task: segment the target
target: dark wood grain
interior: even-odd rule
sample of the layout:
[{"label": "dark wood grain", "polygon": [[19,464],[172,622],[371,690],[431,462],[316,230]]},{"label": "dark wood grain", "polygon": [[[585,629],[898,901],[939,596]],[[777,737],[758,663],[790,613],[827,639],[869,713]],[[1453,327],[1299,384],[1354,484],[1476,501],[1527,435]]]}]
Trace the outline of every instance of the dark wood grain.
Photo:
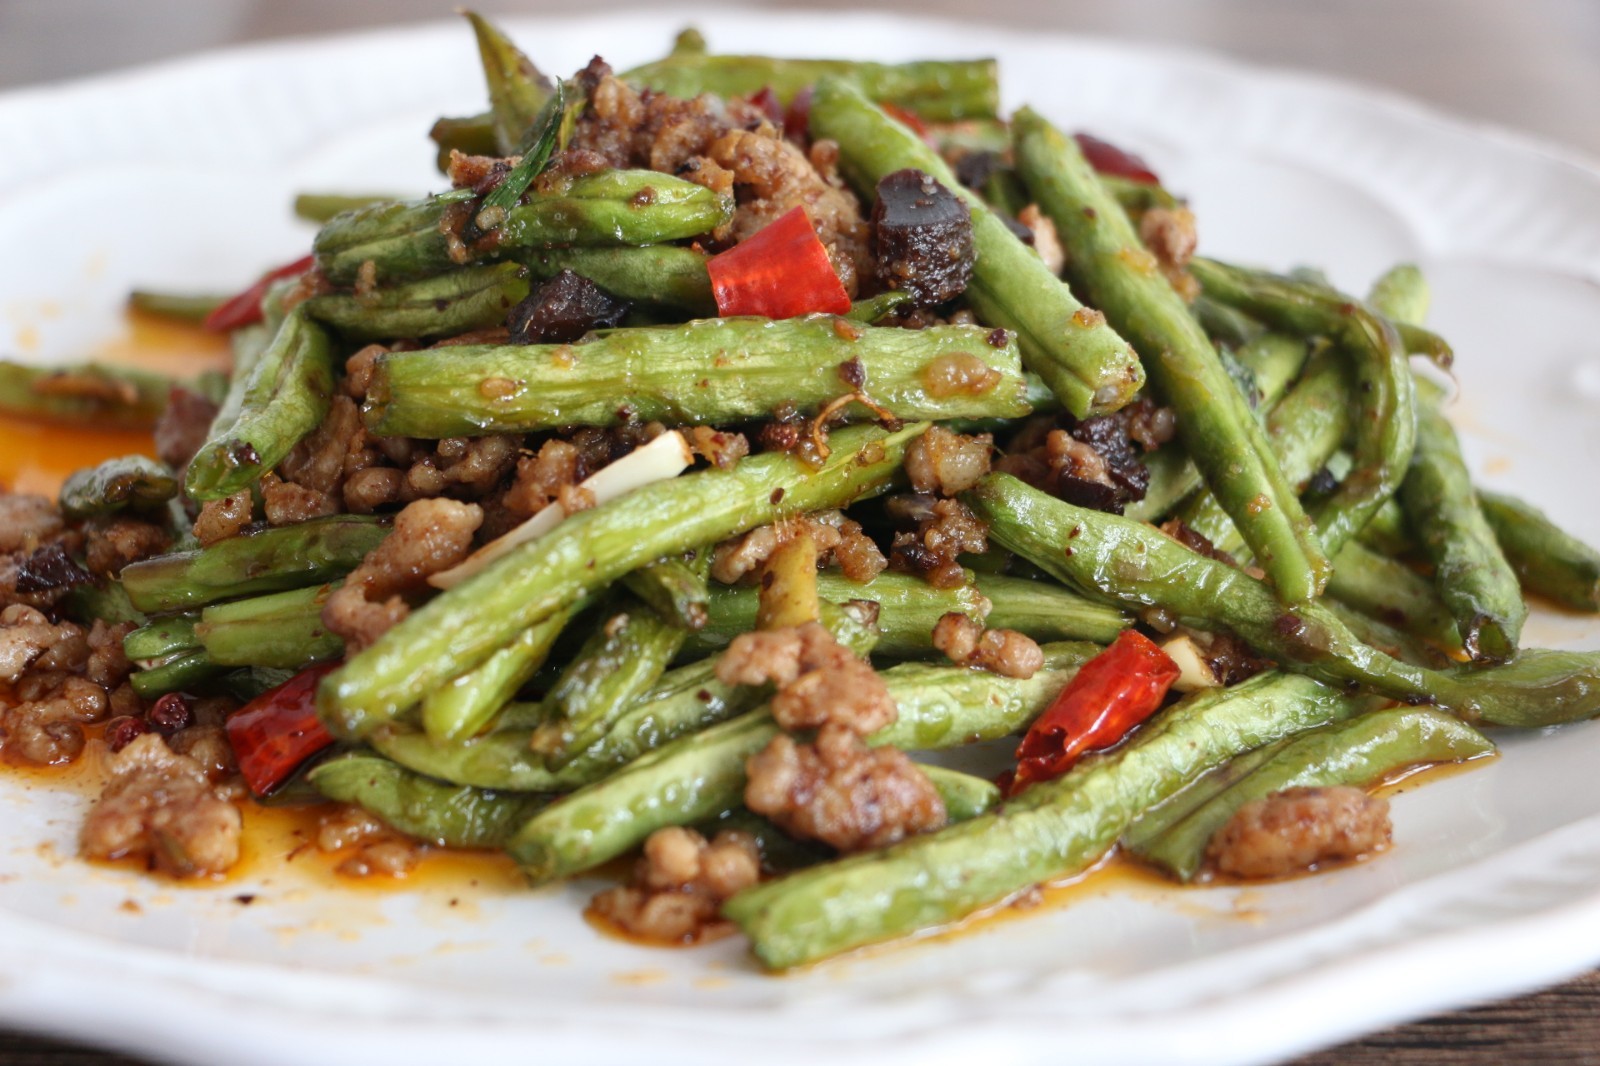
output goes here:
[{"label": "dark wood grain", "polygon": [[[1291,1066],[1483,1066],[1515,1063],[1521,1066],[1600,1066],[1600,970],[1561,986],[1542,992],[1465,1011],[1437,1016],[1302,1058]],[[147,1061],[0,1030],[0,1064],[7,1066],[154,1066]]]}]

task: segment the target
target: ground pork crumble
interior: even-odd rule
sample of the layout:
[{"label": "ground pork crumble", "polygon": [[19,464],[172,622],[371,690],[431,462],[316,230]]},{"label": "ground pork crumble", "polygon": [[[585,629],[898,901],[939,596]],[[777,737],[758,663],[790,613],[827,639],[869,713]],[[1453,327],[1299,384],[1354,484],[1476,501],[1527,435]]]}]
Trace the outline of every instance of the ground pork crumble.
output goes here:
[{"label": "ground pork crumble", "polygon": [[1033,639],[1017,631],[1008,629],[987,629],[979,622],[960,612],[950,612],[943,615],[935,625],[932,637],[934,647],[955,663],[971,666],[1009,677],[1030,678],[1044,665],[1043,651]]},{"label": "ground pork crumble", "polygon": [[1213,868],[1221,874],[1248,880],[1281,877],[1314,869],[1323,863],[1357,858],[1389,847],[1392,832],[1388,802],[1349,785],[1323,788],[1295,788],[1273,793],[1241,807],[1210,841],[1206,855]]},{"label": "ground pork crumble", "polygon": [[136,738],[110,760],[111,781],[89,812],[81,833],[80,849],[87,858],[105,860],[142,856],[152,868],[178,878],[224,873],[238,861],[242,821],[238,808],[214,782],[201,761],[172,750],[159,734],[147,733]]},{"label": "ground pork crumble", "polygon": [[592,901],[591,914],[632,936],[660,943],[699,943],[729,935],[735,927],[719,916],[722,902],[758,881],[761,873],[761,857],[755,837],[739,830],[722,830],[710,841],[693,829],[669,826],[652,834],[646,841],[631,884],[602,891]]}]

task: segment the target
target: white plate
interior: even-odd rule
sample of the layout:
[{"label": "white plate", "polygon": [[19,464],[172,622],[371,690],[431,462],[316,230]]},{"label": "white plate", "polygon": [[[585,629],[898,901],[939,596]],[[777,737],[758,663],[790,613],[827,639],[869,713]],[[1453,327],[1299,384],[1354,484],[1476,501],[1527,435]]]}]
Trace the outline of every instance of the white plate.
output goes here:
[{"label": "white plate", "polygon": [[[1100,892],[947,942],[905,946],[778,979],[758,974],[734,942],[686,953],[645,950],[597,937],[578,917],[591,885],[438,896],[317,890],[280,872],[215,889],[177,889],[71,860],[80,800],[0,777],[0,1020],[184,1062],[284,1063],[488,1061],[509,1054],[562,1062],[612,1063],[644,1051],[662,1063],[833,1063],[1266,1061],[1448,1006],[1558,980],[1600,959],[1600,724],[1507,739],[1502,761],[1399,796],[1393,853],[1339,873],[1251,891]],[[1419,260],[1437,287],[1435,324],[1456,344],[1466,403],[1458,413],[1483,480],[1532,497],[1590,542],[1600,541],[1590,464],[1600,453],[1600,176],[1556,154],[1359,90],[1165,50],[831,12],[823,18],[722,13],[703,20],[717,48],[897,58],[989,52],[1002,56],[1008,104],[1030,101],[1068,126],[1094,129],[1147,154],[1173,187],[1193,195],[1209,252],[1274,264],[1317,263],[1357,292],[1394,260]],[[305,248],[285,206],[292,190],[435,188],[424,131],[436,113],[477,110],[482,94],[466,29],[443,26],[252,48],[0,101],[0,349],[30,344],[41,360],[66,358],[115,332],[119,300],[129,284],[232,286]],[[660,53],[678,20],[643,14],[513,25],[547,69],[572,70],[598,49],[620,67]],[[1532,642],[1600,647],[1600,625],[1542,615],[1528,626]]]}]

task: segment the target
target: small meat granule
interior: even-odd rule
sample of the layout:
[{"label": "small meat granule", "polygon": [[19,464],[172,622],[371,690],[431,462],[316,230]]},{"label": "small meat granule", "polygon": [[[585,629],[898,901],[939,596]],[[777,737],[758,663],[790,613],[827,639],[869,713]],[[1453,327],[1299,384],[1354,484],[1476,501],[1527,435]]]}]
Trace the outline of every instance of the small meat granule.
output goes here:
[{"label": "small meat granule", "polygon": [[316,841],[318,849],[326,854],[347,853],[334,869],[339,875],[354,878],[377,876],[403,877],[414,868],[426,852],[426,845],[400,833],[356,805],[344,805],[320,818]]},{"label": "small meat granule", "polygon": [[125,566],[165,551],[172,541],[172,534],[161,525],[129,517],[121,516],[92,522],[86,526],[86,560],[88,569],[97,575],[109,578],[116,578]]},{"label": "small meat granule", "polygon": [[903,465],[916,492],[953,496],[972,487],[989,472],[993,443],[992,435],[984,434],[969,436],[956,433],[934,424],[909,445]]},{"label": "small meat granule", "polygon": [[897,533],[894,538],[889,563],[890,569],[921,574],[928,583],[938,588],[954,588],[966,582],[966,575],[957,558],[964,553],[981,554],[988,549],[987,526],[959,501],[952,499],[937,499],[916,519],[916,531]]},{"label": "small meat granule", "polygon": [[1018,221],[1033,233],[1033,247],[1053,275],[1060,276],[1066,264],[1066,254],[1054,222],[1035,204],[1029,204],[1018,213]]},{"label": "small meat granule", "polygon": [[424,499],[409,504],[396,516],[392,532],[374,549],[327,600],[321,616],[328,629],[344,638],[350,653],[367,647],[410,612],[401,594],[420,589],[429,575],[451,568],[465,559],[472,549],[472,537],[483,521],[483,509],[477,505],[446,499]]},{"label": "small meat granule", "polygon": [[750,452],[749,440],[741,433],[719,430],[709,426],[696,426],[689,430],[689,443],[695,453],[720,469],[731,469]]},{"label": "small meat granule", "polygon": [[720,905],[736,893],[759,882],[761,870],[760,855],[756,840],[744,831],[724,830],[709,842],[699,833],[689,828],[669,827],[654,831],[646,841],[631,884],[597,893],[591,905],[594,916],[639,939],[660,943],[700,943],[725,936],[733,930],[732,924],[720,918]]},{"label": "small meat granule", "polygon": [[46,540],[61,532],[64,527],[64,519],[54,502],[44,496],[0,491],[0,553],[19,552],[33,552]]},{"label": "small meat granule", "polygon": [[1241,807],[1210,841],[1206,855],[1217,872],[1237,878],[1256,879],[1282,877],[1314,868],[1323,862],[1352,859],[1387,848],[1392,834],[1388,802],[1347,785],[1323,788],[1294,788],[1274,793]]},{"label": "small meat granule", "polygon": [[1032,677],[1044,664],[1043,654],[1038,644],[1025,634],[1009,629],[985,629],[981,624],[960,612],[948,612],[938,620],[932,634],[933,646],[958,664],[971,666],[1004,676],[1024,679]]},{"label": "small meat granule", "polygon": [[937,356],[926,365],[921,374],[922,383],[929,396],[938,399],[962,395],[982,395],[992,390],[1001,380],[1002,374],[978,356],[965,352],[955,352]]},{"label": "small meat granule", "polygon": [[371,344],[358,350],[346,360],[345,367],[346,374],[343,385],[346,395],[359,402],[365,398],[379,359],[390,351],[381,344]]},{"label": "small meat granule", "polygon": [[176,878],[224,873],[238,861],[241,826],[240,811],[215,788],[202,765],[190,757],[173,752],[158,733],[143,733],[110,759],[111,781],[89,812],[80,836],[81,854],[90,859],[109,860],[132,856],[144,856],[152,867]]},{"label": "small meat granule", "polygon": [[869,749],[855,733],[841,725],[829,724],[820,729],[814,744],[801,744],[785,734],[776,737],[761,751],[747,761],[746,807],[767,817],[796,837],[821,841],[845,852],[888,846],[906,837],[940,828],[948,820],[942,799],[928,778],[901,750],[890,746]]},{"label": "small meat granule", "polygon": [[866,661],[838,643],[825,627],[814,622],[800,626],[739,634],[716,663],[717,678],[724,684],[754,685],[772,683],[779,689],[771,702],[772,717],[786,730],[812,729],[827,723],[840,724],[863,736],[878,731],[897,720],[897,706],[883,681]]},{"label": "small meat granule", "polygon": [[264,515],[271,526],[293,525],[339,513],[341,507],[335,499],[315,489],[281,479],[269,472],[260,482]]},{"label": "small meat granule", "polygon": [[246,489],[230,496],[207,501],[202,504],[199,514],[193,523],[193,533],[202,546],[208,546],[240,534],[251,522],[254,503],[250,491]]},{"label": "small meat granule", "polygon": [[820,565],[837,564],[849,579],[859,583],[871,580],[888,565],[881,552],[859,524],[836,510],[815,513],[757,528],[717,545],[713,552],[711,576],[725,585],[755,579],[766,562],[779,547],[802,532],[809,534],[817,546]]}]

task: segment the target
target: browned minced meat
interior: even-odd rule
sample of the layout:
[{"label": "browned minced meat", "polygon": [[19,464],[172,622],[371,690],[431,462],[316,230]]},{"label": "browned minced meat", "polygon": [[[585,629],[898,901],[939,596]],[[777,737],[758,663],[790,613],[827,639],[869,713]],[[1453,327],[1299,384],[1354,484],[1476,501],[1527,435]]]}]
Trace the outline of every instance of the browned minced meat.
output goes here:
[{"label": "browned minced meat", "polygon": [[669,827],[654,831],[646,841],[631,884],[608,889],[596,895],[591,906],[593,915],[636,938],[663,943],[700,943],[729,934],[734,926],[719,916],[722,902],[758,881],[760,876],[760,855],[756,840],[747,833],[725,829],[709,842],[699,833],[689,828]]},{"label": "browned minced meat", "polygon": [[240,812],[211,781],[201,762],[171,750],[159,734],[145,732],[110,759],[111,781],[89,812],[80,836],[80,850],[87,858],[104,860],[143,855],[152,867],[177,878],[223,873],[238,861],[241,829]]},{"label": "browned minced meat", "polygon": [[422,589],[428,576],[459,564],[471,551],[472,537],[484,518],[480,506],[446,499],[429,499],[412,502],[396,516],[392,532],[373,550],[328,599],[322,613],[323,624],[344,639],[351,653],[366,647],[410,612],[403,595]]},{"label": "browned minced meat", "polygon": [[790,731],[815,728],[827,722],[839,723],[864,736],[895,722],[898,710],[885,684],[868,663],[838,643],[826,628],[814,622],[801,626],[739,634],[717,662],[717,678],[725,684],[757,685],[772,682],[778,689],[771,703],[772,716],[782,728]]},{"label": "browned minced meat", "polygon": [[895,498],[892,513],[902,520],[915,522],[915,530],[897,533],[894,537],[889,562],[890,569],[920,573],[928,583],[939,588],[952,588],[964,583],[967,578],[957,558],[962,553],[980,554],[987,550],[987,526],[958,500],[915,495]]},{"label": "browned minced meat", "polygon": [[64,529],[64,519],[54,502],[44,496],[0,491],[0,553],[24,552],[31,553]]},{"label": "browned minced meat", "polygon": [[1295,788],[1273,793],[1243,806],[1212,838],[1206,855],[1216,871],[1229,876],[1251,879],[1280,877],[1311,869],[1323,862],[1356,858],[1388,847],[1392,832],[1387,801],[1349,786],[1321,788]]},{"label": "browned minced meat", "polygon": [[1140,454],[1170,438],[1175,427],[1171,412],[1143,397],[1114,414],[1082,420],[1044,416],[1029,420],[1010,442],[1006,454],[994,463],[995,468],[1018,477],[1040,489],[1081,506],[1120,513],[1127,503],[1143,498],[1149,483],[1149,471],[1140,459]]},{"label": "browned minced meat", "polygon": [[10,493],[0,488],[0,607],[17,604],[44,609],[51,609],[74,587],[92,579],[74,559],[81,549],[82,539],[80,532],[68,528],[55,503],[44,496]]},{"label": "browned minced meat", "polygon": [[749,440],[741,433],[720,430],[709,426],[696,426],[689,430],[689,443],[694,452],[720,469],[730,469],[750,452]]},{"label": "browned minced meat", "polygon": [[175,385],[169,392],[167,403],[153,430],[154,444],[158,457],[178,471],[183,469],[206,441],[210,426],[218,411],[218,405],[204,395]]},{"label": "browned minced meat", "polygon": [[85,525],[87,566],[94,574],[110,578],[118,576],[124,566],[160,553],[167,549],[172,539],[170,531],[161,525],[126,516],[120,516],[107,519],[91,521]]},{"label": "browned minced meat", "polygon": [[194,535],[202,546],[208,546],[240,534],[251,524],[254,504],[251,493],[247,488],[230,496],[204,502],[193,524]]},{"label": "browned minced meat", "polygon": [[969,436],[955,433],[935,424],[912,442],[907,451],[904,466],[916,492],[951,496],[970,488],[989,472],[993,447],[992,434]]},{"label": "browned minced meat", "polygon": [[125,682],[131,668],[121,649],[122,640],[134,627],[130,624],[109,625],[98,620],[88,629],[71,622],[52,623],[42,612],[24,605],[13,605],[0,610],[0,682],[10,686],[13,703],[0,709],[0,747],[29,762],[55,765],[76,759],[85,746],[84,724],[140,709],[140,701]]},{"label": "browned minced meat", "polygon": [[1043,213],[1036,204],[1029,204],[1018,213],[1018,222],[1032,232],[1032,245],[1052,274],[1060,275],[1066,263],[1065,252],[1053,220]]},{"label": "browned minced meat", "polygon": [[886,568],[887,562],[876,545],[858,523],[833,509],[757,528],[718,545],[713,553],[711,577],[727,585],[748,579],[753,580],[767,560],[786,541],[802,532],[809,533],[817,546],[820,564],[836,564],[846,577],[858,583],[869,582]]},{"label": "browned minced meat", "polygon": [[929,779],[903,752],[891,746],[868,748],[856,733],[841,724],[823,725],[814,744],[801,744],[783,734],[747,761],[746,807],[769,818],[795,836],[822,841],[844,852],[886,846],[906,837],[941,827],[947,819],[944,804]]},{"label": "browned minced meat", "polygon": [[1139,221],[1140,239],[1154,256],[1163,273],[1186,300],[1193,300],[1200,290],[1198,284],[1185,269],[1197,247],[1196,219],[1192,211],[1184,205],[1172,208],[1154,207],[1145,211]]},{"label": "browned minced meat", "polygon": [[735,191],[739,202],[728,230],[717,237],[740,241],[796,206],[804,206],[848,292],[855,294],[862,271],[870,272],[866,225],[859,203],[834,173],[838,150],[830,142],[818,142],[808,154],[783,138],[761,110],[740,99],[723,101],[707,95],[687,101],[632,87],[592,67],[595,88],[569,148],[594,153],[614,167],[640,166],[678,175],[713,189]]},{"label": "browned minced meat", "polygon": [[426,845],[393,829],[366,811],[354,805],[344,805],[320,818],[316,845],[324,853],[348,852],[336,867],[336,872],[346,877],[361,878],[375,876],[402,877],[409,873],[426,853]]},{"label": "browned minced meat", "polygon": [[986,629],[978,622],[960,612],[948,612],[938,620],[932,634],[933,646],[954,662],[979,668],[1008,677],[1030,678],[1043,666],[1044,660],[1040,647],[1032,638],[1011,629]]}]

